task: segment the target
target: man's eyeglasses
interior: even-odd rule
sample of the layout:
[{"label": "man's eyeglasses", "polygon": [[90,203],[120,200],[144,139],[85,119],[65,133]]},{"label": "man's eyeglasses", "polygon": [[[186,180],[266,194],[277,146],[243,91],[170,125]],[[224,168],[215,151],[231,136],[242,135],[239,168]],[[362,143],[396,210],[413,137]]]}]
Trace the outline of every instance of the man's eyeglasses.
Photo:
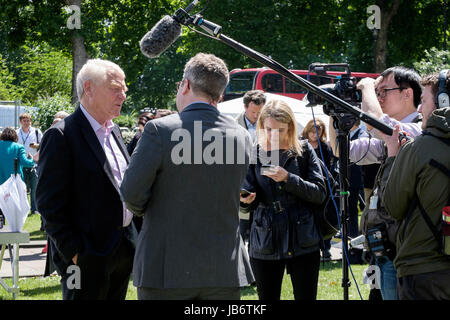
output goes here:
[{"label": "man's eyeglasses", "polygon": [[376,94],[378,98],[382,98],[382,99],[386,97],[387,92],[394,90],[399,90],[401,91],[406,88],[401,87],[397,87],[395,88],[385,88],[380,90],[376,90]]}]

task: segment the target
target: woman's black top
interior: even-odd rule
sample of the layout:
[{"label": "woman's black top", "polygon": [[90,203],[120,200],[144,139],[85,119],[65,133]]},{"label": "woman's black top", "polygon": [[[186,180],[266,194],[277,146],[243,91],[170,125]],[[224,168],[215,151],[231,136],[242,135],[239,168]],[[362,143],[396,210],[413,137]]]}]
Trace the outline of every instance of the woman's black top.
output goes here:
[{"label": "woman's black top", "polygon": [[270,151],[266,154],[260,147],[253,151],[259,154],[256,163],[250,164],[246,178],[243,184],[243,188],[256,193],[255,201],[248,205],[241,203],[241,210],[246,211],[254,210],[249,243],[249,255],[253,258],[268,260],[276,260],[289,258],[319,250],[319,243],[320,239],[317,228],[314,222],[314,214],[317,213],[316,206],[320,205],[326,197],[325,184],[322,178],[322,173],[318,159],[311,145],[306,141],[302,141],[302,155],[298,156],[298,154],[290,150],[279,150],[280,166],[289,172],[287,182],[276,182],[270,178],[261,174],[261,160],[271,156]]}]

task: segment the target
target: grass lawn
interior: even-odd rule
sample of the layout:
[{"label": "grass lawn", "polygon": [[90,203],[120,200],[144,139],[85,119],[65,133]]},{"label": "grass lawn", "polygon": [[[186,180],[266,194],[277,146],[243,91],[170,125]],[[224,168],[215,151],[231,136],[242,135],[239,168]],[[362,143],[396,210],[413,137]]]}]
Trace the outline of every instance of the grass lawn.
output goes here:
[{"label": "grass lawn", "polygon": [[[17,300],[61,300],[61,288],[59,275],[58,276],[45,277],[21,278],[19,281],[20,293]],[[321,265],[319,276],[318,291],[318,300],[343,300],[343,288],[341,287],[342,271],[342,266],[341,262],[328,262]],[[362,274],[367,265],[354,265],[352,268],[362,296],[364,300],[367,300],[369,293],[369,286],[362,284]],[[281,300],[293,300],[293,294],[289,275],[284,275]],[[251,286],[242,290],[242,300],[258,300],[258,298],[255,286]],[[361,300],[350,274],[350,278],[352,282],[349,292],[349,300]],[[126,300],[137,300],[137,294],[136,289],[130,280]],[[11,299],[11,295],[7,294],[6,291],[0,288],[0,300]],[[12,279],[6,279],[6,283],[12,287]]]},{"label": "grass lawn", "polygon": [[41,218],[39,214],[34,214],[28,216],[22,229],[22,230],[30,233],[30,241],[41,240],[46,240],[46,236],[45,232],[41,231],[40,232],[41,222]]},{"label": "grass lawn", "polygon": [[[19,283],[20,293],[17,300],[61,300],[61,292],[60,277],[56,275],[48,277],[37,277],[23,278],[19,279]],[[342,265],[341,261],[335,261],[333,262],[321,263],[320,268],[317,300],[343,300],[342,275]],[[46,234],[39,230],[41,225],[41,219],[39,214],[35,214],[28,217],[22,230],[30,232],[30,240],[46,240]],[[363,275],[363,271],[368,265],[353,265],[352,270],[357,282],[361,294],[363,299],[367,301],[369,294],[369,286],[362,283]],[[294,300],[293,293],[289,275],[284,275],[281,297],[282,300]],[[255,286],[250,286],[242,290],[241,295],[241,300],[258,300],[257,292]],[[350,272],[349,276],[351,283],[349,290],[349,300],[361,300]],[[130,279],[126,300],[137,300],[137,291]],[[0,300],[7,300],[12,299],[10,295],[0,285]],[[5,282],[12,288],[12,279],[6,279]]]}]

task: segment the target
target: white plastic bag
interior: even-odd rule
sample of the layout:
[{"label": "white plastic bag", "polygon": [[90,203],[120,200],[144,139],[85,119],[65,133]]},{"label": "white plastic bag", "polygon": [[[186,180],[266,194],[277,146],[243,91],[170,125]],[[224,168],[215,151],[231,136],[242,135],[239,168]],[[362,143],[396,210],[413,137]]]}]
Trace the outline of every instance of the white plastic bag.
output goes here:
[{"label": "white plastic bag", "polygon": [[19,174],[16,175],[12,174],[10,178],[0,186],[0,207],[12,232],[20,232],[28,215],[30,208],[27,197],[26,185],[21,178]]}]

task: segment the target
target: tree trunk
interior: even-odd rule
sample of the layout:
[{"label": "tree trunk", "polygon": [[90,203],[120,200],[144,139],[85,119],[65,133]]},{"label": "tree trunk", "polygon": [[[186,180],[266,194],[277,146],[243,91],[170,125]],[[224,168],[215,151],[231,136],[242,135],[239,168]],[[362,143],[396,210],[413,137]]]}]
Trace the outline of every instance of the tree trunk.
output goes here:
[{"label": "tree trunk", "polygon": [[375,72],[380,73],[386,69],[387,46],[388,38],[388,32],[390,23],[395,15],[398,11],[400,4],[403,0],[394,0],[392,7],[387,6],[390,1],[382,0],[377,0],[376,3],[381,9],[381,22],[380,29],[378,33],[378,37],[376,41],[375,60]]},{"label": "tree trunk", "polygon": [[[84,43],[84,39],[78,31],[77,29],[71,30],[72,52],[73,67],[72,68],[72,93],[71,91],[72,99],[72,104],[78,103],[78,98],[76,86],[76,78],[78,73],[81,69],[88,59],[88,55]],[[82,0],[66,0],[67,5],[75,5],[81,8]]]}]

